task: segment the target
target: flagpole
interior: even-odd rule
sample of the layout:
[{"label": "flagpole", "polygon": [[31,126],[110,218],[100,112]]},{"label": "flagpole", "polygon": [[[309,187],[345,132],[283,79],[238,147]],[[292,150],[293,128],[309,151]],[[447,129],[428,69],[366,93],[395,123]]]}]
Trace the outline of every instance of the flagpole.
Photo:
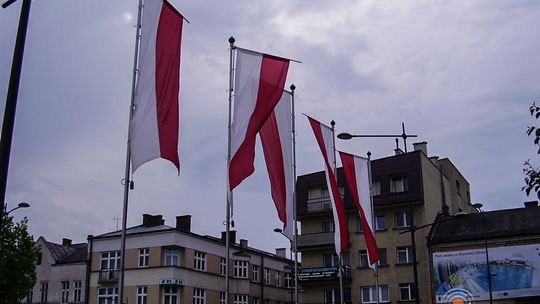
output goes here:
[{"label": "flagpole", "polygon": [[143,7],[143,0],[139,0],[138,9],[138,13],[136,29],[136,33],[135,48],[133,66],[132,86],[129,118],[128,127],[128,134],[126,158],[124,184],[124,197],[123,208],[122,225],[121,248],[120,259],[121,257],[120,267],[119,290],[118,298],[120,303],[123,303],[125,272],[125,251],[128,208],[128,201],[130,186],[132,187],[133,183],[130,179],[130,173],[131,149],[130,145],[131,135],[131,129],[129,125],[133,116],[134,108],[134,103],[136,92],[136,87],[138,72],[139,47],[141,36],[141,19]]},{"label": "flagpole", "polygon": [[[332,139],[333,147],[333,169],[336,181],[336,185],[337,183],[337,160],[336,156],[335,137],[335,121],[333,120],[332,119],[331,124]],[[342,262],[343,264],[341,249],[339,253],[339,269],[338,273],[339,273],[340,295],[340,302],[342,303],[344,302],[343,295],[344,297],[343,286],[343,267]]]},{"label": "flagpole", "polygon": [[[371,215],[372,227],[375,227],[375,217],[374,213],[373,196],[372,185],[371,164],[371,152],[369,151],[367,152],[368,160],[368,171],[369,181],[370,197]],[[380,301],[378,273],[378,266],[379,265],[375,264],[374,274],[375,278],[375,283],[377,298],[377,304],[379,304]],[[373,232],[373,237],[375,237],[375,235]]]},{"label": "flagpole", "polygon": [[294,183],[293,188],[293,217],[294,223],[293,246],[295,255],[294,256],[294,283],[295,303],[298,304],[298,263],[297,240],[297,234],[298,236],[297,225],[296,194],[296,180],[297,176],[296,157],[296,148],[295,113],[294,97],[296,86],[292,83],[290,87],[291,91],[292,118],[292,131],[293,153],[293,179]]},{"label": "flagpole", "polygon": [[225,303],[228,304],[229,302],[229,293],[230,289],[229,274],[230,246],[230,235],[231,217],[231,213],[233,198],[233,194],[230,189],[229,176],[229,170],[231,158],[231,143],[232,121],[232,105],[233,91],[234,73],[233,69],[234,53],[234,47],[235,39],[232,35],[228,40],[230,47],[230,60],[229,83],[229,94],[228,98],[229,102],[228,123],[228,143],[227,166],[227,189],[226,212],[226,234],[225,238],[226,246],[225,285]]}]

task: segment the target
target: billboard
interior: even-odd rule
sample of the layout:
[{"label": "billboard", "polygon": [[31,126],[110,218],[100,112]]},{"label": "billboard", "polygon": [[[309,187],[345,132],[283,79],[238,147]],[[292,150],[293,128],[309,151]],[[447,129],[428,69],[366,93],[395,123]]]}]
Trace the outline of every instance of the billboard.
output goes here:
[{"label": "billboard", "polygon": [[489,300],[488,266],[491,274],[491,291],[493,299],[502,299],[535,296],[540,296],[540,243],[531,245],[507,246],[488,248],[487,256],[484,248],[479,249],[433,253],[433,268],[436,303],[448,303],[452,297],[458,297],[463,300],[473,301],[482,300]]}]

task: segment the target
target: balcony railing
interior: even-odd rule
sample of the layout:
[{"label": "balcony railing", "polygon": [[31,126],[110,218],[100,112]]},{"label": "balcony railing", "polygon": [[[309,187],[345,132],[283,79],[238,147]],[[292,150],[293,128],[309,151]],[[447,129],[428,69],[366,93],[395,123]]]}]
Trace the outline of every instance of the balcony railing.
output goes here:
[{"label": "balcony railing", "polygon": [[302,234],[297,236],[297,242],[298,250],[305,250],[311,248],[334,246],[334,232],[322,232],[324,233]]},{"label": "balcony railing", "polygon": [[308,213],[315,212],[327,211],[331,211],[332,209],[331,202],[329,197],[322,197],[324,198],[309,199],[306,204],[307,210]]},{"label": "balcony railing", "polygon": [[111,269],[103,269],[105,270],[100,270],[98,282],[103,284],[104,283],[114,283],[118,282],[119,278],[120,271],[119,270]]}]

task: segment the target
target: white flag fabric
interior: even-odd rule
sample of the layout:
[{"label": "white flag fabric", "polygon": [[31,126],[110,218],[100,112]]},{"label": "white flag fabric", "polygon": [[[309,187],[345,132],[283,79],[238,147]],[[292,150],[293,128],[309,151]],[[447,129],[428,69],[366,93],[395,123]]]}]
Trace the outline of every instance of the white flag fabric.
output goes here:
[{"label": "white flag fabric", "polygon": [[144,4],[144,12],[142,20],[139,65],[139,74],[134,102],[134,110],[130,125],[130,143],[132,168],[133,172],[144,163],[157,158],[163,158],[169,160],[179,169],[178,143],[179,135],[179,104],[180,70],[181,44],[183,17],[171,4],[163,0],[146,0]]},{"label": "white flag fabric", "polygon": [[271,186],[271,190],[272,196],[279,218],[283,223],[283,234],[293,242],[294,236],[294,196],[294,179],[293,156],[292,127],[292,117],[291,94],[287,92],[284,92],[279,102],[270,116],[259,132],[263,148],[264,155]]},{"label": "white flag fabric", "polygon": [[338,256],[349,248],[349,233],[344,205],[339,190],[336,177],[333,170],[333,164],[335,163],[335,159],[333,141],[333,134],[331,128],[310,117],[308,117],[310,123],[316,139],[318,143],[324,159],[325,165],[325,170],[327,185],[331,200],[335,226],[335,248]]},{"label": "white flag fabric", "polygon": [[283,94],[289,64],[290,60],[242,49],[237,49],[235,73],[234,106],[231,136],[231,157],[228,170],[229,190],[231,191],[254,172],[255,144],[257,134],[269,117]]},{"label": "white flag fabric", "polygon": [[371,203],[371,199],[369,169],[369,163],[368,159],[342,152],[339,152],[348,187],[352,197],[357,207],[362,224],[364,237],[367,245],[368,259],[370,265],[373,265],[380,259],[378,247],[374,237],[372,224],[373,214]]}]

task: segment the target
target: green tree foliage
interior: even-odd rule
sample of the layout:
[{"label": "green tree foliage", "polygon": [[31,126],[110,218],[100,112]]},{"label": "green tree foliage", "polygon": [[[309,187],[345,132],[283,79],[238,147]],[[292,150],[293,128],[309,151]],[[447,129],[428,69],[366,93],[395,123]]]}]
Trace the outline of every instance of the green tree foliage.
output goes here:
[{"label": "green tree foliage", "polygon": [[[530,160],[527,160],[524,164],[523,172],[524,172],[526,176],[524,180],[526,185],[522,188],[526,193],[528,197],[533,190],[536,193],[538,198],[540,199],[540,171],[532,165]],[[540,154],[540,128],[535,126],[528,126],[526,133],[528,136],[533,138],[533,142],[538,148],[537,153]],[[529,109],[530,115],[537,119],[540,117],[540,107],[533,103]]]},{"label": "green tree foliage", "polygon": [[35,266],[39,250],[36,247],[32,237],[27,230],[27,220],[25,217],[20,223],[13,223],[12,218],[7,216],[2,216],[0,230],[0,303],[4,304],[19,303],[27,295],[29,290],[34,286],[36,279]]}]

